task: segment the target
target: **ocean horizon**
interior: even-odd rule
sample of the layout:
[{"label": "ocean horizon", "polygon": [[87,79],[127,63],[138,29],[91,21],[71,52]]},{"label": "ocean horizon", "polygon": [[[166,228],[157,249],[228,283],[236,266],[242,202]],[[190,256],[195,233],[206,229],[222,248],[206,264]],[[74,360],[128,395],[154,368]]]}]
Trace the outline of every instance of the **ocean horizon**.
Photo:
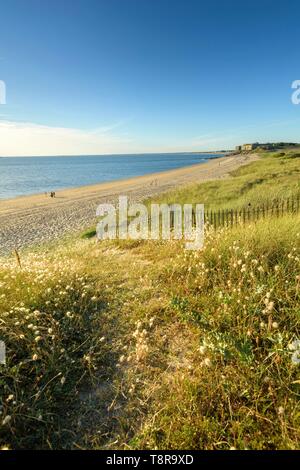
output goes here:
[{"label": "ocean horizon", "polygon": [[225,153],[187,153],[126,154],[80,156],[6,157],[0,157],[0,199],[8,199],[16,197],[90,185],[123,179],[171,170],[206,162],[211,159],[222,157]]}]

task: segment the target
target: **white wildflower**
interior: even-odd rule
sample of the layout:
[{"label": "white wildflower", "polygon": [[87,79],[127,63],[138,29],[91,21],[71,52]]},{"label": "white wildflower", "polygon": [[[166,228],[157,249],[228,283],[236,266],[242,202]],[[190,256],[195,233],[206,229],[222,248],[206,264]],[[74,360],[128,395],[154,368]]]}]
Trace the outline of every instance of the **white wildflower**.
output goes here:
[{"label": "white wildflower", "polygon": [[209,358],[205,358],[203,362],[203,366],[204,365],[208,367],[211,367],[212,363],[210,359]]},{"label": "white wildflower", "polygon": [[294,352],[293,353],[291,359],[292,363],[295,365],[299,365],[300,363],[300,340],[297,339],[288,345],[289,350]]},{"label": "white wildflower", "polygon": [[11,417],[12,416],[8,415],[3,419],[2,424],[3,426],[6,425],[10,422],[11,418]]}]

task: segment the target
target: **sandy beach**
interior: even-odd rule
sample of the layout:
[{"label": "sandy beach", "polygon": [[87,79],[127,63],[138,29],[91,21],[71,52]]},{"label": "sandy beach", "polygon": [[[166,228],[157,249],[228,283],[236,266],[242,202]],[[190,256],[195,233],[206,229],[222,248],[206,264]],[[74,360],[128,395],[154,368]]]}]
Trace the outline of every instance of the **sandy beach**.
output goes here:
[{"label": "sandy beach", "polygon": [[140,201],[146,198],[163,193],[173,188],[191,183],[198,183],[227,177],[230,172],[239,167],[257,159],[256,154],[244,155],[240,154],[215,159],[203,164],[199,164],[165,172],[152,174],[125,180],[120,180],[96,185],[63,190],[56,192],[56,197],[52,199],[44,194],[20,197],[13,199],[0,201],[0,254],[7,254],[15,248],[19,249],[57,239],[69,233],[91,226],[95,221],[95,214],[97,205],[104,202],[115,202],[119,195],[127,195],[131,201]]}]

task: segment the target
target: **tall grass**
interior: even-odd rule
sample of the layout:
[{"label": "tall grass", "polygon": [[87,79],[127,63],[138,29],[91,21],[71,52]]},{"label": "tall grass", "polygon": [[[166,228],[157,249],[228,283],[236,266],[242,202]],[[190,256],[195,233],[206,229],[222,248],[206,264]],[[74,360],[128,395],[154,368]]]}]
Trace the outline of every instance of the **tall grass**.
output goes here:
[{"label": "tall grass", "polygon": [[280,221],[266,221],[256,225],[231,231],[223,230],[209,238],[204,252],[181,253],[166,273],[165,282],[169,284],[170,308],[175,320],[190,326],[193,332],[190,344],[182,343],[182,364],[168,371],[163,372],[148,420],[143,425],[136,445],[151,448],[195,448],[224,449],[232,447],[242,449],[298,448],[299,442],[300,409],[299,404],[300,389],[299,374],[300,350],[295,354],[299,338],[300,292],[300,260],[299,256],[300,219],[287,218]]},{"label": "tall grass", "polygon": [[87,273],[79,263],[67,255],[68,250],[61,250],[53,255],[39,253],[23,256],[21,269],[14,259],[3,262],[0,271],[0,337],[6,343],[7,359],[6,366],[1,366],[0,388],[1,402],[0,429],[0,442],[4,445],[9,444],[16,448],[38,448],[61,446],[70,439],[73,431],[65,426],[74,407],[78,405],[78,392],[80,384],[85,379],[92,380],[100,363],[107,358],[103,336],[107,327],[107,321],[103,312],[105,308],[105,297],[95,283],[95,279]]}]

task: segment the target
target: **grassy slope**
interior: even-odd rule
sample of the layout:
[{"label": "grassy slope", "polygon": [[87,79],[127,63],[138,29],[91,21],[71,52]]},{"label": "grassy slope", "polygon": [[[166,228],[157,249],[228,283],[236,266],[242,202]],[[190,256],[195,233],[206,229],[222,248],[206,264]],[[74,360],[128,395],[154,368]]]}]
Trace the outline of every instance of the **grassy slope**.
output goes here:
[{"label": "grassy slope", "polygon": [[[0,334],[7,342],[8,364],[0,378],[1,410],[0,445],[23,448],[40,447],[197,449],[260,448],[299,448],[299,366],[292,364],[290,345],[299,336],[300,244],[300,216],[287,216],[208,235],[203,252],[187,252],[180,241],[166,242],[109,242],[97,243],[93,240],[84,240],[22,255],[22,270],[18,269],[14,259],[3,262],[0,271]],[[292,193],[298,190],[296,158],[280,165],[281,157],[266,158],[241,170],[231,181],[237,189],[254,175],[271,174],[289,168]],[[224,198],[229,192],[229,181],[223,180]],[[238,189],[235,196],[239,205],[244,196]],[[285,174],[278,189],[286,185],[289,177]],[[231,195],[225,200],[233,202]]]},{"label": "grassy slope", "polygon": [[[280,201],[292,196],[300,195],[300,148],[292,151],[284,151],[273,153],[261,153],[261,159],[253,164],[245,166],[233,172],[231,178],[198,184],[179,189],[157,198],[155,202],[182,203],[204,203],[207,209],[239,209],[243,207],[247,207],[249,202],[255,207],[267,202],[271,203]],[[298,155],[297,159],[294,155]]]}]

